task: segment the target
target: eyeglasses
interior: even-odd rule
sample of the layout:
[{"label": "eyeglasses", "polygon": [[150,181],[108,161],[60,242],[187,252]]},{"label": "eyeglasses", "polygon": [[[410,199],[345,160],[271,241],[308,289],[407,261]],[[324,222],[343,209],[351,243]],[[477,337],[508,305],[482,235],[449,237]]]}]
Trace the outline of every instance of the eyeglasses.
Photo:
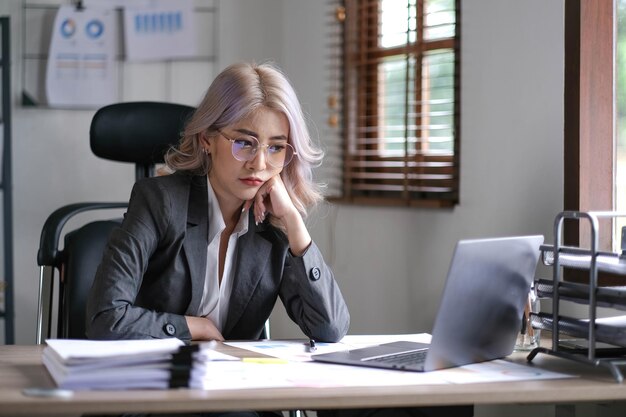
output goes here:
[{"label": "eyeglasses", "polygon": [[273,144],[260,144],[257,138],[249,135],[242,134],[235,138],[231,138],[218,129],[218,132],[226,139],[231,142],[231,149],[233,157],[240,161],[249,161],[255,158],[260,148],[264,148],[267,162],[272,166],[276,168],[281,168],[287,166],[292,160],[294,155],[298,155],[290,144],[281,142]]}]

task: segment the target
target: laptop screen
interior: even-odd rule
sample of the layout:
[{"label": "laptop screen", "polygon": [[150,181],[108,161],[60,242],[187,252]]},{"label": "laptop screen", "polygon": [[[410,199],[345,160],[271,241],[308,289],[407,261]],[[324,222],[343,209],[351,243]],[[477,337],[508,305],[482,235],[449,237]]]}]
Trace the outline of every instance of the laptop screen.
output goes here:
[{"label": "laptop screen", "polygon": [[425,365],[425,369],[438,369],[507,356],[512,352],[521,324],[522,313],[534,276],[540,252],[539,248],[543,241],[543,236],[523,236],[515,237],[458,241],[450,267],[439,310],[432,332],[431,351]]}]

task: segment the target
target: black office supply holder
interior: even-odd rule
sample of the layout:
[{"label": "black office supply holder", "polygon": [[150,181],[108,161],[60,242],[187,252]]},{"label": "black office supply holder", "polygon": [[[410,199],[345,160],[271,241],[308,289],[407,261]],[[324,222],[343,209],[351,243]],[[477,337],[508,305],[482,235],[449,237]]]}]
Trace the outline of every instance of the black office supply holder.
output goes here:
[{"label": "black office supply holder", "polygon": [[[575,361],[593,366],[607,368],[618,382],[623,382],[624,375],[620,367],[626,366],[626,315],[597,319],[597,307],[605,307],[626,311],[626,287],[598,287],[598,274],[602,271],[626,277],[626,257],[622,253],[599,251],[599,220],[626,217],[626,213],[612,212],[595,212],[563,211],[556,216],[554,224],[554,245],[541,245],[543,263],[552,268],[553,275],[552,280],[540,279],[535,282],[538,297],[552,298],[552,312],[532,314],[532,325],[536,328],[552,331],[552,348],[541,347],[535,348],[526,359],[531,362],[537,354],[543,353]],[[563,224],[566,219],[589,222],[591,239],[589,249],[564,245],[562,241]],[[562,300],[588,305],[588,317],[583,319],[564,316],[560,314]],[[588,283],[577,283],[563,281],[563,270],[569,268],[588,271],[589,277]],[[567,336],[585,340],[585,346],[568,345]],[[622,238],[622,245],[626,243]]]}]

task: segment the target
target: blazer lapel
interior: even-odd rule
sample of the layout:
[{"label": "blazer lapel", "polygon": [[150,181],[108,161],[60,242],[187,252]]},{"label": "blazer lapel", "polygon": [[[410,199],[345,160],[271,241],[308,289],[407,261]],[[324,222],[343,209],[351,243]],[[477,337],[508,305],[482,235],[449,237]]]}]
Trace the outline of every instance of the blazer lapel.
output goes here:
[{"label": "blazer lapel", "polygon": [[206,262],[208,242],[208,206],[207,181],[206,177],[193,177],[190,183],[190,187],[187,218],[187,227],[185,239],[183,245],[191,278],[191,301],[187,309],[187,314],[197,314],[204,289],[204,283],[206,271]]},{"label": "blazer lapel", "polygon": [[258,233],[264,230],[264,225],[255,226],[252,214],[252,209],[249,221],[252,230],[240,237],[237,246],[237,252],[236,267],[228,314],[227,322],[223,330],[223,334],[227,334],[231,332],[234,327],[242,317],[244,311],[264,274],[269,260],[272,244]]}]

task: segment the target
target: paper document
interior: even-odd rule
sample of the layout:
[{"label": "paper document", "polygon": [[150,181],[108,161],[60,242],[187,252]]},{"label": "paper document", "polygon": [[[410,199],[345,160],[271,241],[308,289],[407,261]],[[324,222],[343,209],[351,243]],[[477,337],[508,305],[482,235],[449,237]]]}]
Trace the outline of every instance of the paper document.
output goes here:
[{"label": "paper document", "polygon": [[219,361],[241,361],[236,357],[224,354],[215,350],[216,342],[210,342],[189,346],[177,338],[161,339],[100,341],[88,340],[50,339],[46,341],[47,345],[43,352],[42,361],[59,388],[78,390],[149,388],[168,389],[174,380],[177,386],[188,386],[193,371],[195,375],[206,375],[207,365]]},{"label": "paper document", "polygon": [[266,360],[244,360],[218,352],[216,341],[188,346],[178,339],[121,340],[117,341],[69,340],[49,339],[42,355],[43,363],[59,388],[78,390],[114,390],[140,388],[166,389],[175,386],[211,390],[288,387],[342,387],[395,386],[437,384],[454,384],[564,378],[571,376],[543,370],[535,366],[528,366],[500,360],[431,372],[414,372],[318,363],[310,360],[310,354],[357,348],[397,340],[428,342],[431,337],[426,334],[410,335],[368,336],[348,336],[339,343],[318,343],[316,352],[307,352],[308,341],[300,340],[285,341],[267,340],[248,342],[230,342],[226,344],[269,356]]},{"label": "paper document", "polygon": [[195,30],[195,22],[193,12],[193,0],[152,0],[148,1],[134,0],[127,1],[124,7],[124,14],[126,57],[128,61],[149,61],[195,57],[197,53],[197,36]]},{"label": "paper document", "polygon": [[449,382],[435,374],[400,372],[369,368],[322,364],[314,362],[290,362],[286,364],[254,364],[242,362],[214,362],[207,365],[207,371],[201,375],[193,375],[189,386],[195,388],[208,390],[217,389],[251,389],[293,387],[341,387],[394,386],[424,384],[444,384]]},{"label": "paper document", "polygon": [[237,389],[252,388],[297,387],[395,386],[445,384],[456,384],[570,378],[570,375],[544,370],[537,367],[500,360],[485,362],[431,372],[415,372],[312,362],[310,356],[314,354],[359,348],[397,341],[409,341],[421,343],[430,343],[431,335],[425,333],[415,334],[385,335],[348,335],[337,343],[324,343],[316,342],[317,349],[314,353],[307,350],[308,341],[304,340],[267,340],[244,342],[225,342],[229,345],[254,352],[287,360],[287,364],[277,364],[253,365],[240,362],[207,364],[204,375],[196,375],[192,380],[192,386],[204,389]]},{"label": "paper document", "polygon": [[82,362],[89,361],[96,359],[113,358],[118,358],[126,356],[134,356],[138,355],[142,356],[153,353],[171,353],[177,350],[181,346],[186,345],[182,341],[176,338],[166,338],[168,339],[126,340],[90,340],[68,339],[50,339],[46,340],[46,344],[66,363]]},{"label": "paper document", "polygon": [[117,70],[115,61],[117,41],[117,28],[114,9],[100,9],[102,8],[77,10],[75,6],[67,5],[59,8],[54,22],[46,73],[46,92],[48,105],[56,107],[78,108],[76,107],[97,108],[118,101]]},{"label": "paper document", "polygon": [[171,364],[173,356],[184,344],[180,339],[171,338],[167,339],[125,340],[106,341],[61,339],[48,339],[42,355],[42,362],[59,388],[80,390],[95,389],[168,388],[171,377]]},{"label": "paper document", "polygon": [[326,364],[315,362],[290,362],[286,364],[252,364],[239,361],[233,362],[208,362],[202,373],[192,373],[190,387],[207,390],[272,388],[287,387],[370,387],[393,386],[459,384],[486,382],[496,382],[569,378],[569,375],[544,370],[501,360],[437,371],[427,372],[413,372],[353,366]]},{"label": "paper document", "polygon": [[339,343],[333,343],[315,342],[316,350],[312,352],[308,349],[309,341],[301,340],[265,340],[242,342],[225,342],[225,344],[265,355],[293,361],[311,361],[311,355],[365,347],[383,343],[387,343],[397,341],[410,341],[422,343],[430,343],[431,337],[428,333],[422,333],[418,334],[380,335],[347,335]]}]

